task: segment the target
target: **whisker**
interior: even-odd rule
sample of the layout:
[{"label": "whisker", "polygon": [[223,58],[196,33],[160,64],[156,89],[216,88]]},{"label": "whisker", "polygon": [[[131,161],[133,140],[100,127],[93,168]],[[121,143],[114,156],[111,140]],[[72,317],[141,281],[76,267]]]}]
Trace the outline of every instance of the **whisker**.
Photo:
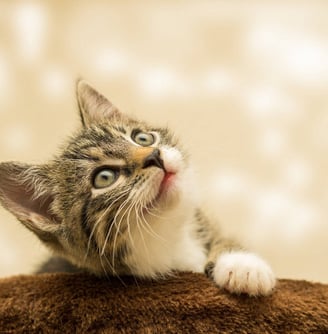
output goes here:
[{"label": "whisker", "polygon": [[144,209],[148,212],[146,213],[156,218],[161,219],[163,218],[161,216],[154,213],[154,211],[160,212],[156,205],[154,204],[150,204],[152,205],[147,204],[149,205],[145,205]]},{"label": "whisker", "polygon": [[[105,251],[106,246],[108,242],[112,229],[115,224],[116,220],[116,215],[117,217],[118,212],[116,212],[115,216],[114,216],[112,224],[109,229],[106,235],[103,245],[101,253],[101,255],[103,255]],[[128,190],[126,190],[117,198],[116,199],[114,202],[115,203],[122,199],[128,192]],[[118,207],[120,208],[122,204]],[[126,201],[122,202],[125,203],[125,202]]]},{"label": "whisker", "polygon": [[142,230],[143,225],[140,221],[141,225],[141,228],[139,223],[140,219],[140,218],[138,214],[138,209],[139,209],[136,205],[135,209],[136,215],[136,221],[137,227],[139,231],[139,233],[141,237],[142,241],[146,254],[148,263],[150,263],[150,258],[149,249],[146,244]]},{"label": "whisker", "polygon": [[110,278],[103,263],[102,259],[99,253],[99,257],[102,268],[107,279],[109,280]]},{"label": "whisker", "polygon": [[[126,214],[129,213],[134,204],[134,202],[132,201],[125,210],[121,216],[121,217],[118,223],[116,228],[116,232],[114,237],[113,248],[113,254],[112,256],[113,266],[115,262],[115,254],[117,238],[120,231],[120,227]],[[127,199],[124,204],[129,203],[128,199]]]},{"label": "whisker", "polygon": [[134,241],[132,237],[131,231],[130,218],[131,211],[134,206],[134,204],[133,202],[130,206],[130,207],[127,217],[126,221],[127,223],[127,227],[130,243],[131,241],[131,246],[135,249],[136,249]]},{"label": "whisker", "polygon": [[106,261],[107,263],[111,268],[113,275],[114,276],[119,279],[119,280],[122,284],[122,285],[126,287],[126,285],[124,281],[122,280],[120,276],[112,266],[112,265],[108,259],[106,255],[103,256],[103,257]]},{"label": "whisker", "polygon": [[[163,237],[156,233],[148,222],[145,216],[144,215],[144,208],[146,208],[146,206],[140,203],[139,208],[141,220],[141,224],[142,223],[144,228],[149,234],[155,238],[160,240],[164,242],[166,242],[166,241]],[[160,218],[159,216],[158,218]]]},{"label": "whisker", "polygon": [[[86,260],[86,259],[89,253],[91,242],[91,240],[98,226],[102,221],[103,217],[108,214],[108,212],[112,209],[113,205],[123,197],[128,191],[127,189],[125,192],[124,192],[112,202],[110,204],[104,211],[100,217],[97,220],[93,227],[88,240],[87,249],[84,259],[85,262]],[[109,201],[112,199],[110,198],[107,200]],[[98,248],[100,247],[97,244]]]},{"label": "whisker", "polygon": [[156,217],[158,218],[162,218],[161,216],[155,215],[155,213],[153,212],[160,213],[160,211],[156,202],[157,201],[152,201],[152,202],[147,205],[146,204],[146,209],[149,210],[149,214],[150,213]]}]

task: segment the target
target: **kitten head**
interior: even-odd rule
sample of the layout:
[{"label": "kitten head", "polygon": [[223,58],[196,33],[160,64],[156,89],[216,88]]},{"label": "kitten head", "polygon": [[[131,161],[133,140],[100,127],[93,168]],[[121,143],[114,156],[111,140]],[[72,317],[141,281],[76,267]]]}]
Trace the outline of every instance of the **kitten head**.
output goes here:
[{"label": "kitten head", "polygon": [[80,130],[70,139],[61,153],[54,159],[44,165],[32,165],[10,162],[0,164],[0,201],[3,206],[17,217],[26,227],[32,231],[49,247],[56,253],[61,254],[77,265],[99,274],[103,272],[114,274],[134,273],[131,263],[139,262],[130,260],[139,253],[133,248],[137,238],[155,236],[160,233],[163,224],[168,224],[167,217],[179,209],[186,197],[186,191],[188,165],[186,157],[173,135],[167,129],[153,127],[133,119],[122,113],[102,95],[81,80],[77,85],[77,96],[82,125]]}]

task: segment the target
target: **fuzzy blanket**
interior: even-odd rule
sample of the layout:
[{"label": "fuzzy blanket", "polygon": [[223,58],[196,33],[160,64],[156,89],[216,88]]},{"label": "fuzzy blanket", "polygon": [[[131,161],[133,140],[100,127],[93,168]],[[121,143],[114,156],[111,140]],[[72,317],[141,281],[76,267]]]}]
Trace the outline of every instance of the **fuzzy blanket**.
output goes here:
[{"label": "fuzzy blanket", "polygon": [[84,274],[64,274],[60,273],[13,277],[0,280],[0,333],[145,333],[256,333],[328,333],[328,285],[292,280],[280,280],[276,291],[271,297],[251,298],[244,296],[233,296],[217,288],[214,284],[201,274],[182,273],[168,279],[159,281],[136,281],[131,278],[124,278],[123,282],[116,279],[100,279]]}]

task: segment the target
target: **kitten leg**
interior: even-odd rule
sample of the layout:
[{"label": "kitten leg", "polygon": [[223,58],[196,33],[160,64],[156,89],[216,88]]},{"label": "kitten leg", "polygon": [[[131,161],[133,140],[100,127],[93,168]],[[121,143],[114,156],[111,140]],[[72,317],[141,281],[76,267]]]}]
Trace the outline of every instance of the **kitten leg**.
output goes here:
[{"label": "kitten leg", "polygon": [[209,251],[208,261],[206,266],[205,271],[214,281],[218,286],[227,290],[232,293],[245,293],[251,296],[269,295],[273,290],[275,286],[275,277],[269,265],[258,256],[244,250],[234,242],[227,240],[219,240],[213,242]]}]

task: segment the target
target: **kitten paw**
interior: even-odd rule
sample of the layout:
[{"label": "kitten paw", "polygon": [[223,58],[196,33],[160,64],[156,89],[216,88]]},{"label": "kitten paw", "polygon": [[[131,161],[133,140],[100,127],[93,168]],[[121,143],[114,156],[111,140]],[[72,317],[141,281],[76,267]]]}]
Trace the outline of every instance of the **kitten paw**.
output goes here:
[{"label": "kitten paw", "polygon": [[241,252],[236,252],[224,253],[218,258],[213,271],[214,280],[218,286],[223,288],[232,293],[246,293],[251,296],[269,295],[273,291],[276,282],[275,277],[269,265],[259,257],[254,254],[240,251]]}]

